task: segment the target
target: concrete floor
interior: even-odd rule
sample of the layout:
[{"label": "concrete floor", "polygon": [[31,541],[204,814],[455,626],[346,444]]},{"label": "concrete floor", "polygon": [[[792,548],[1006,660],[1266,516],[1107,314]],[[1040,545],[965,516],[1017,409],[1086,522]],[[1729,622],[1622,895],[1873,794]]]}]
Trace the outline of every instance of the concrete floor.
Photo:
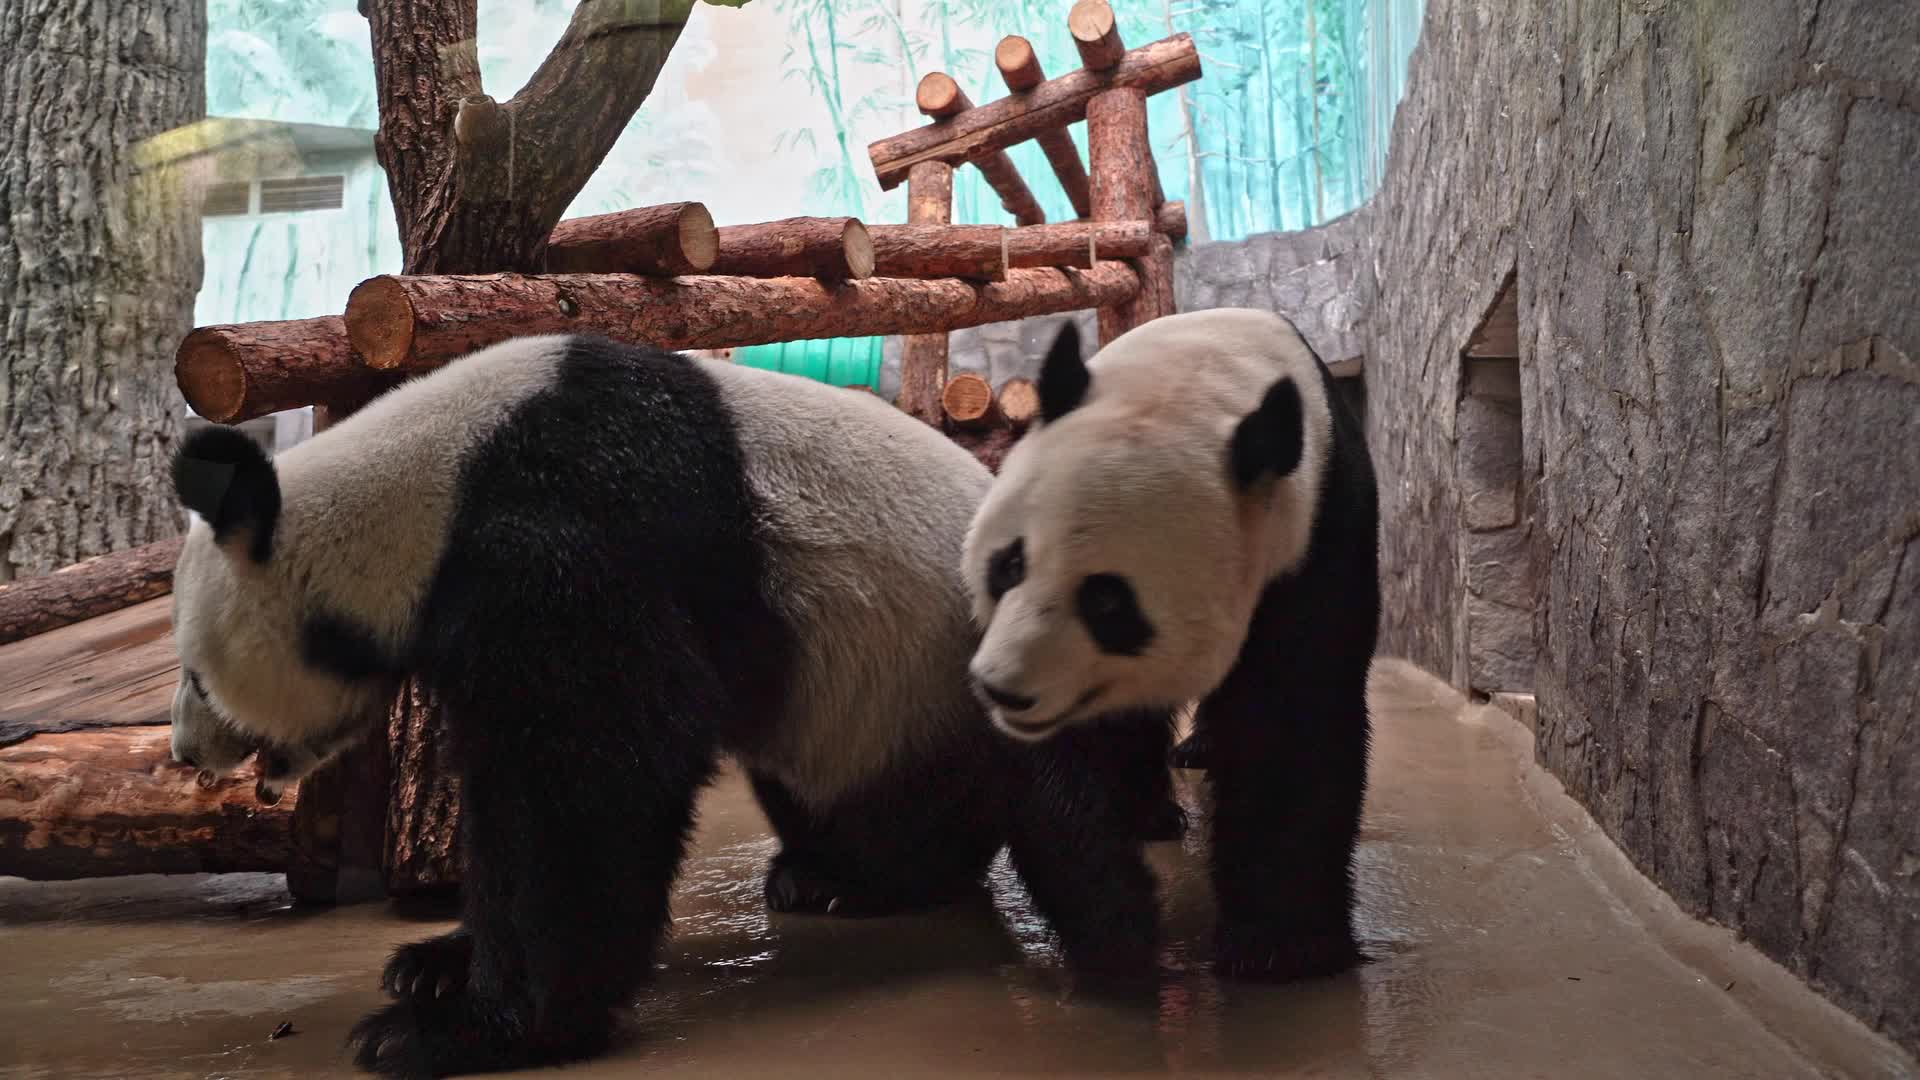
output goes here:
[{"label": "concrete floor", "polygon": [[[1171,912],[1166,979],[1156,1014],[1072,1000],[1017,882],[1002,864],[993,881],[994,904],[919,918],[857,922],[767,916],[758,878],[772,845],[742,783],[731,774],[704,800],[698,844],[676,897],[676,936],[617,1056],[565,1072],[581,1078],[660,1070],[714,1076],[1250,1074],[1335,1076],[1658,1077],[1916,1076],[1915,1064],[1721,930],[1689,921],[1633,871],[1553,782],[1532,767],[1528,733],[1500,712],[1470,705],[1422,671],[1383,661],[1375,675],[1376,748],[1360,871],[1364,938],[1377,960],[1342,979],[1276,989],[1217,983],[1203,967],[1209,908],[1200,835],[1154,852]],[[38,884],[0,878],[0,1077],[347,1076],[342,1036],[357,1016],[379,1003],[376,978],[387,949],[445,925],[405,919],[380,905],[296,913],[275,875],[238,875]],[[293,1022],[294,1036],[268,1040],[281,1021]]]}]

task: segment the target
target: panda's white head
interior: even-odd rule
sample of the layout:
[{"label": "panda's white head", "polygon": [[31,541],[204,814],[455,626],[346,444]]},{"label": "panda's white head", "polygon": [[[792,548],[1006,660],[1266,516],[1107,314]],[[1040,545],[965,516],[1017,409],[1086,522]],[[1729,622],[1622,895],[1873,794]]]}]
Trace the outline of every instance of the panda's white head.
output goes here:
[{"label": "panda's white head", "polygon": [[969,668],[976,687],[1002,730],[1032,740],[1125,709],[1179,707],[1210,692],[1226,677],[1241,650],[1255,605],[1266,582],[1303,559],[1328,438],[1322,387],[1303,378],[1317,363],[1284,322],[1268,314],[1246,319],[1208,312],[1162,318],[1123,335],[1087,365],[1071,323],[1056,340],[1038,380],[1042,422],[1013,449],[973,521],[965,544],[963,571],[984,636]]},{"label": "panda's white head", "polygon": [[287,549],[280,483],[273,464],[258,445],[234,428],[205,428],[188,438],[172,462],[176,494],[192,516],[173,582],[173,626],[182,677],[171,708],[172,752],[178,762],[201,769],[203,782],[230,771],[258,751],[259,797],[276,802],[283,790],[363,735],[390,703],[399,677],[350,621],[316,603],[315,566]]}]

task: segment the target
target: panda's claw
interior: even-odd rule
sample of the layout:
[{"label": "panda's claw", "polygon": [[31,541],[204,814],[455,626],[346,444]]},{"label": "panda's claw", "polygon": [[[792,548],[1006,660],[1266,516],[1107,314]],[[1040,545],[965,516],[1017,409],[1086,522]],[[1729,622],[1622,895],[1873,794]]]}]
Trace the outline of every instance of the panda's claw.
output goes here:
[{"label": "panda's claw", "polygon": [[472,938],[463,930],[456,930],[448,934],[400,946],[393,953],[382,975],[381,986],[388,995],[395,998],[444,998],[465,987],[472,954]]}]

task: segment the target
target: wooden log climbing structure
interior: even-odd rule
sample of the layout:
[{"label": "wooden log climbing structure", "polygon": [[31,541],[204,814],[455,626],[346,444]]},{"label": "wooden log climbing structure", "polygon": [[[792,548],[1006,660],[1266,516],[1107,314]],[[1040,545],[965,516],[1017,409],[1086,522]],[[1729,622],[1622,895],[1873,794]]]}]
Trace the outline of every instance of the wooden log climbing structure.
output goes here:
[{"label": "wooden log climbing structure", "polygon": [[[1048,79],[1026,37],[1006,36],[993,53],[1007,96],[976,106],[946,72],[925,74],[915,96],[928,124],[868,146],[881,187],[908,186],[907,223],[872,226],[853,218],[803,218],[717,227],[703,204],[688,201],[560,221],[550,232],[541,273],[380,275],[355,287],[338,316],[196,328],[176,351],[175,380],[194,411],[215,423],[234,423],[314,404],[317,430],[408,378],[482,347],[528,333],[590,332],[667,348],[713,350],[802,339],[889,334],[903,336],[899,408],[945,431],[993,467],[1039,411],[1032,382],[947,372],[950,331],[1044,314],[1097,310],[1102,342],[1173,310],[1173,246],[1187,234],[1185,205],[1164,199],[1148,141],[1145,99],[1201,77],[1201,56],[1187,33],[1128,50],[1107,0],[1078,0],[1067,15],[1082,67]],[[0,658],[43,665],[0,721],[0,788],[43,794],[1,802],[0,849],[0,875],[63,877],[171,870],[286,868],[291,889],[304,899],[344,900],[357,876],[375,893],[425,890],[457,882],[456,799],[416,726],[433,711],[412,686],[397,705],[380,769],[322,771],[301,784],[297,797],[272,808],[248,806],[251,782],[236,778],[207,791],[166,760],[165,705],[178,678],[163,612],[178,540],[81,565],[36,581],[0,587]],[[1034,139],[1079,220],[1050,223],[1006,151]],[[954,171],[978,168],[1015,226],[953,223]],[[134,651],[100,653],[92,617],[146,600]],[[476,146],[497,103],[463,100],[452,129],[459,147]],[[53,659],[69,636],[106,668],[64,678]],[[97,679],[121,688],[112,717],[97,723],[70,720],[91,708]],[[1088,161],[1084,164],[1067,128],[1087,122]],[[4,740],[10,722],[20,731],[70,732]]]}]

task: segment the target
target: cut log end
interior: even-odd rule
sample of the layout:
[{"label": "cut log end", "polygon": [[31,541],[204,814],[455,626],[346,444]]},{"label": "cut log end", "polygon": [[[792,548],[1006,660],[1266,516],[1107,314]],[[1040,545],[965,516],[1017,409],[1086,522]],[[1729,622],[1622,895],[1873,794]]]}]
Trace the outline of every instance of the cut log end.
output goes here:
[{"label": "cut log end", "polygon": [[1181,199],[1161,203],[1155,211],[1154,227],[1156,231],[1165,235],[1176,242],[1184,240],[1188,233],[1188,223],[1186,205]]},{"label": "cut log end", "polygon": [[1044,73],[1031,44],[1026,38],[1016,35],[1009,35],[999,42],[995,50],[995,61],[1005,83],[1012,92],[1024,92],[1044,81]]},{"label": "cut log end", "polygon": [[938,71],[928,73],[920,81],[916,90],[916,105],[923,114],[938,119],[949,117],[971,107],[971,103],[958,84],[950,75]]},{"label": "cut log end", "polygon": [[383,370],[400,369],[412,353],[415,321],[413,308],[407,292],[400,282],[391,276],[368,278],[349,294],[347,328],[350,343],[370,367]]},{"label": "cut log end", "polygon": [[842,236],[848,273],[851,279],[865,279],[874,275],[876,261],[874,246],[869,230],[859,219],[849,218],[844,225]]},{"label": "cut log end", "polygon": [[1024,431],[1039,414],[1039,401],[1036,385],[1026,378],[1015,377],[1007,380],[1001,387],[998,394],[999,410],[1014,431]]},{"label": "cut log end", "polygon": [[986,379],[976,374],[963,372],[950,378],[943,389],[941,399],[943,411],[954,426],[965,429],[987,426],[992,421],[994,410],[994,398],[991,386]]},{"label": "cut log end", "polygon": [[1068,18],[1069,28],[1082,59],[1083,66],[1089,70],[1098,71],[1110,69],[1118,64],[1126,51],[1118,32],[1115,16],[1107,0],[1078,0],[1071,9]]},{"label": "cut log end", "polygon": [[234,422],[244,406],[247,388],[245,370],[241,359],[217,330],[212,328],[199,328],[190,333],[176,352],[175,371],[176,383],[196,413],[213,422],[224,424]]},{"label": "cut log end", "polygon": [[678,234],[681,253],[691,270],[696,273],[705,271],[713,265],[718,253],[717,229],[710,213],[701,202],[688,202],[680,210],[678,216]]}]

